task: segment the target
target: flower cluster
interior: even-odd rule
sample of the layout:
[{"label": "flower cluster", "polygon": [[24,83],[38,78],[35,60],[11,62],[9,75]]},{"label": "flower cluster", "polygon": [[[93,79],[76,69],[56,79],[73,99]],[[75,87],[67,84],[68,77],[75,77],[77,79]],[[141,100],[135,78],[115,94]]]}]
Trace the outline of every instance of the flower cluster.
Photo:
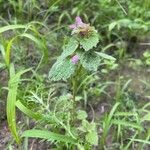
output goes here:
[{"label": "flower cluster", "polygon": [[84,36],[89,35],[90,31],[91,33],[94,28],[90,26],[90,24],[83,23],[82,19],[78,16],[75,18],[75,23],[69,26],[73,31],[72,30],[72,34],[78,34],[82,36]]},{"label": "flower cluster", "polygon": [[71,59],[73,64],[76,64],[79,60],[79,56],[78,55],[74,55]]},{"label": "flower cluster", "polygon": [[[81,36],[83,38],[87,36],[94,31],[94,28],[90,26],[90,24],[83,23],[82,19],[78,16],[75,18],[75,23],[69,26],[70,28],[71,30],[72,28],[72,34],[75,34]],[[75,64],[79,61],[79,56],[78,55],[74,55],[71,59],[72,63]]]}]

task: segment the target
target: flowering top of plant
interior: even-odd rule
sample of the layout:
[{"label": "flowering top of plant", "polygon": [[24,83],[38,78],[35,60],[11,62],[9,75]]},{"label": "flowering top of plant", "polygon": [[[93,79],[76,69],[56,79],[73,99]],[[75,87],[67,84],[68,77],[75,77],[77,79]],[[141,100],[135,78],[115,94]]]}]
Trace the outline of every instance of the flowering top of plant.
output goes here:
[{"label": "flowering top of plant", "polygon": [[88,33],[89,33],[95,28],[93,28],[88,24],[83,23],[81,18],[78,16],[75,18],[75,23],[69,26],[72,30],[73,28],[72,34],[80,34],[82,36],[88,35]]},{"label": "flowering top of plant", "polygon": [[56,81],[61,80],[65,80],[73,75],[78,68],[80,68],[76,66],[80,65],[87,70],[92,71],[97,71],[97,69],[100,64],[101,60],[103,57],[107,59],[108,58],[111,56],[107,57],[106,53],[105,55],[102,55],[98,52],[97,53],[94,49],[97,45],[99,41],[99,35],[97,31],[94,27],[90,26],[90,24],[83,23],[83,22],[79,16],[78,15],[75,19],[75,23],[69,26],[70,29],[72,29],[72,37],[68,39],[68,42],[63,46],[63,50],[62,54],[58,57],[56,62],[55,63],[52,67],[49,73],[49,77],[53,80]]},{"label": "flowering top of plant", "polygon": [[71,29],[85,28],[85,27],[89,25],[84,23],[83,23],[80,17],[78,15],[75,19],[75,23],[69,26]]}]

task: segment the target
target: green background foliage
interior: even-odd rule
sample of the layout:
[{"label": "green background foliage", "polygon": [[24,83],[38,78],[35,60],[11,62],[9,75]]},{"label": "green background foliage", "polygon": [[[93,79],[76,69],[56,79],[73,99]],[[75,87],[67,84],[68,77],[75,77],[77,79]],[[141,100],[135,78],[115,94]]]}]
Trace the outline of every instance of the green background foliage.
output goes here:
[{"label": "green background foliage", "polygon": [[[150,43],[149,39],[150,29],[150,0],[82,0],[37,0],[4,0],[0,0],[0,127],[0,149],[22,149],[24,150],[41,148],[42,149],[72,150],[76,149],[83,150],[108,150],[112,149],[125,150],[135,149],[140,150],[149,150],[150,141],[150,101],[150,79],[149,75],[150,55]],[[84,22],[95,28],[92,34],[85,37],[74,35],[69,26],[74,23],[76,16],[80,16]],[[77,64],[72,64],[71,57],[78,54],[79,60]],[[2,137],[7,128],[8,134],[13,136]],[[31,144],[35,141],[40,145]]]}]

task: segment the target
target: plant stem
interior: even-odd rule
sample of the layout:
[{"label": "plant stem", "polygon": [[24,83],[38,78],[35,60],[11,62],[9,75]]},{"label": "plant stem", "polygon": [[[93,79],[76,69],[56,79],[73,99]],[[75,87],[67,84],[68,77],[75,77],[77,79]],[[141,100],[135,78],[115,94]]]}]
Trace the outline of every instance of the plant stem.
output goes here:
[{"label": "plant stem", "polygon": [[80,76],[82,68],[81,69],[81,65],[79,65],[78,67],[77,65],[77,70],[75,74],[72,78],[72,82],[71,80],[72,84],[72,88],[73,102],[73,116],[75,116],[76,110],[76,95],[78,91],[77,92],[77,88],[78,76]]},{"label": "plant stem", "polygon": [[76,79],[74,77],[72,82],[73,86],[73,101],[75,104],[76,94]]}]

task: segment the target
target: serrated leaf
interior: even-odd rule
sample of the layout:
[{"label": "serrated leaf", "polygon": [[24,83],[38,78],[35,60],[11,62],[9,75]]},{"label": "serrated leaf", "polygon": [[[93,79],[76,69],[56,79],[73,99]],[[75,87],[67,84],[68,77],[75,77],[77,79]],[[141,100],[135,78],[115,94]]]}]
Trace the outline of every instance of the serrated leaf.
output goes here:
[{"label": "serrated leaf", "polygon": [[96,131],[91,132],[87,133],[86,137],[86,141],[93,145],[98,145],[98,136]]},{"label": "serrated leaf", "polygon": [[79,57],[80,57],[80,61],[83,67],[88,70],[91,71],[97,71],[98,66],[100,65],[100,61],[101,61],[100,57],[93,52],[92,53],[90,52],[84,52],[86,53],[82,53]]},{"label": "serrated leaf", "polygon": [[90,35],[90,36],[86,38],[87,37],[83,38],[80,38],[80,44],[86,52],[87,51],[88,51],[94,47],[96,47],[99,41],[99,37],[98,33],[94,32],[94,33]]},{"label": "serrated leaf", "polygon": [[141,130],[143,130],[143,127],[140,125],[136,123],[131,122],[122,120],[118,120],[114,119],[112,120],[111,121],[112,125],[113,124],[125,126],[129,128],[130,127]]},{"label": "serrated leaf", "polygon": [[86,119],[87,117],[87,113],[85,111],[81,110],[80,109],[77,113],[77,118],[80,120]]},{"label": "serrated leaf", "polygon": [[78,42],[75,38],[70,38],[69,42],[63,47],[63,52],[61,56],[59,56],[63,59],[73,54],[77,48],[79,43]]},{"label": "serrated leaf", "polygon": [[27,137],[40,138],[45,139],[51,141],[53,141],[62,142],[75,144],[77,142],[72,138],[70,137],[65,135],[59,134],[52,132],[41,130],[37,130],[33,129],[31,130],[27,130],[23,132],[22,137]]},{"label": "serrated leaf", "polygon": [[91,132],[96,130],[96,124],[93,122],[89,122],[86,120],[82,120],[82,126],[87,132]]},{"label": "serrated leaf", "polygon": [[72,63],[71,60],[70,60],[64,59],[66,60],[58,61],[52,66],[52,67],[49,73],[49,78],[50,76],[51,80],[56,81],[61,80],[65,80],[71,76],[74,72],[76,67],[75,64]]}]

